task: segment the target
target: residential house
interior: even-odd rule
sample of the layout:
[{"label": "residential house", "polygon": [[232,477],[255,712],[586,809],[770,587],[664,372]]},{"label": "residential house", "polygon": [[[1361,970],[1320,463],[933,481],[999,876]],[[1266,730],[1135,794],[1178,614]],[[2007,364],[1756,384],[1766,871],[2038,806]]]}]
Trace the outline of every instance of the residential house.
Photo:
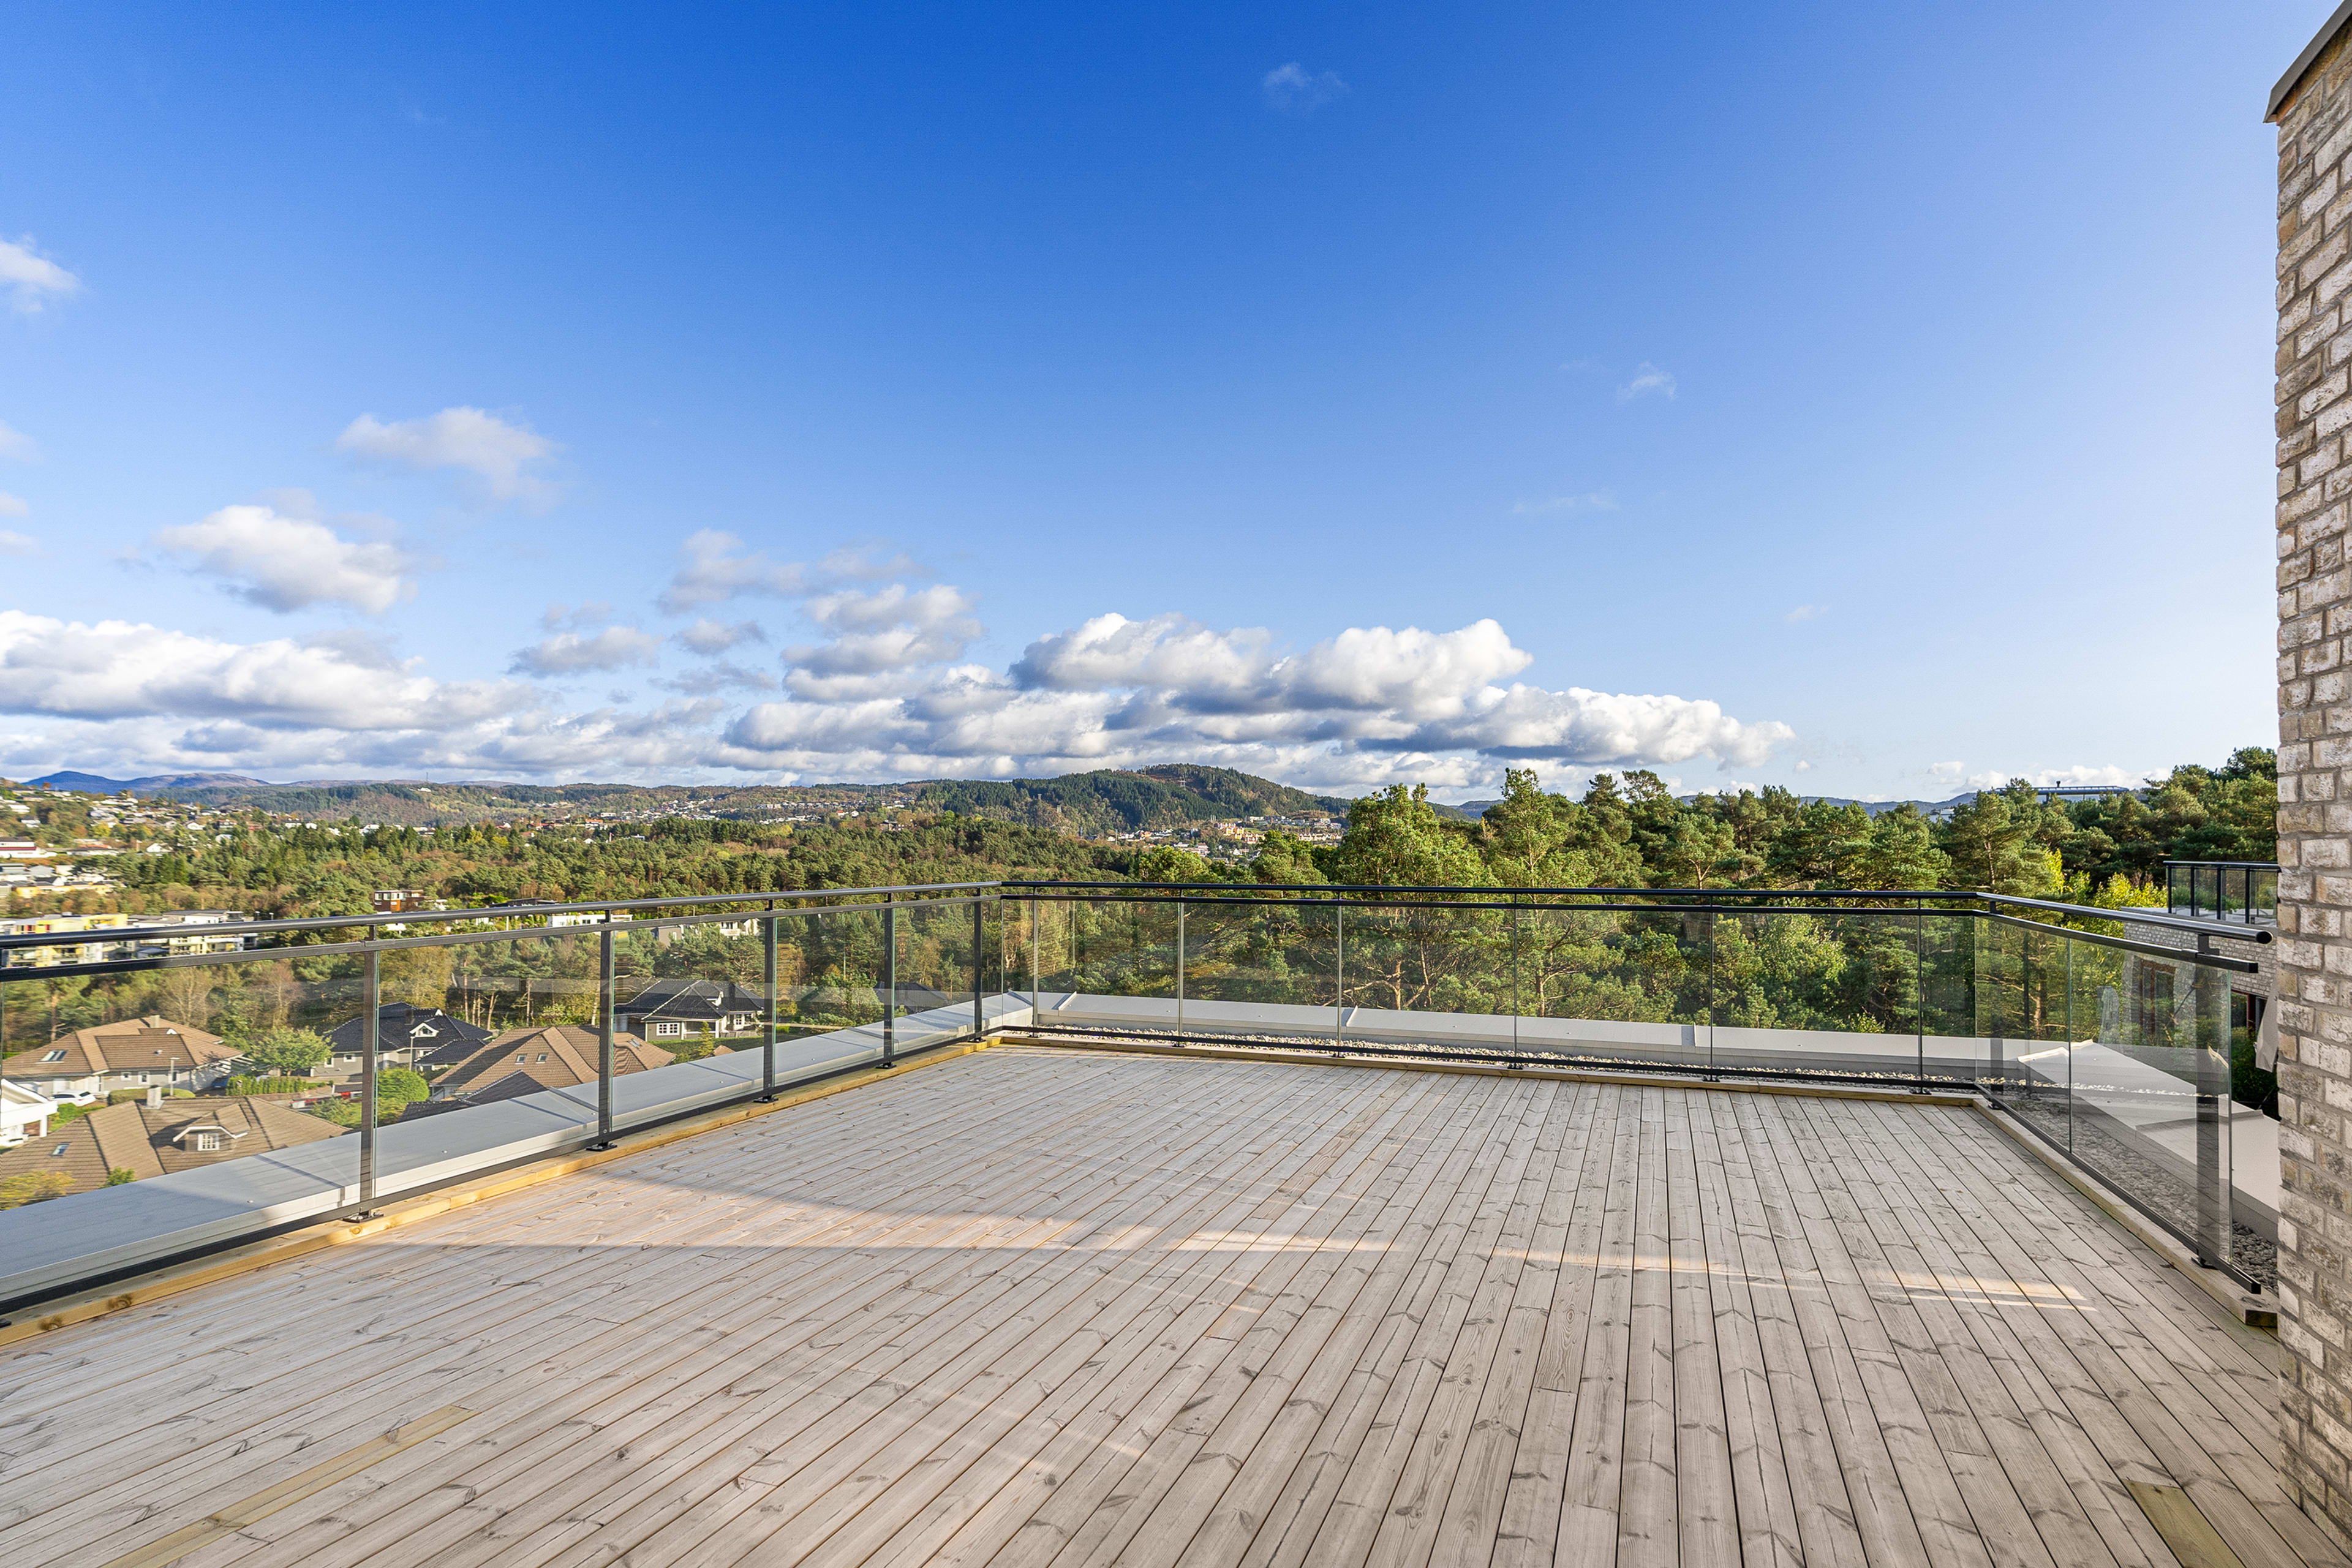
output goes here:
[{"label": "residential house", "polygon": [[[439,1010],[399,1002],[382,1005],[377,1016],[379,1067],[406,1066],[429,1074],[456,1066],[492,1039],[491,1031]],[[320,1075],[340,1078],[358,1077],[362,1068],[364,1019],[354,1017],[333,1028],[327,1036],[333,1053]]]},{"label": "residential house", "polygon": [[[593,1082],[598,1079],[601,1042],[596,1030],[574,1026],[557,1025],[509,1030],[485,1044],[471,1056],[434,1080],[430,1102],[412,1106],[403,1119],[551,1089]],[[673,1059],[670,1053],[629,1035],[616,1035],[614,1044],[615,1077],[664,1066]]]},{"label": "residential house", "polygon": [[647,1039],[680,1038],[698,1034],[718,1036],[748,1034],[759,1026],[765,1016],[765,1002],[757,993],[730,981],[667,979],[655,981],[633,996],[614,1004],[618,1026]]},{"label": "residential house", "polygon": [[104,1187],[111,1172],[128,1171],[135,1181],[334,1137],[345,1130],[332,1123],[278,1104],[240,1097],[165,1100],[157,1086],[145,1102],[129,1101],[99,1109],[0,1153],[0,1178],[50,1173],[66,1174],[75,1193]]},{"label": "residential house", "polygon": [[0,1061],[0,1078],[23,1083],[58,1102],[90,1103],[116,1089],[169,1086],[194,1090],[213,1087],[227,1076],[239,1053],[215,1035],[152,1016],[78,1030]]},{"label": "residential house", "polygon": [[50,1119],[59,1108],[56,1100],[27,1085],[0,1078],[0,1148],[7,1148],[47,1132]]}]

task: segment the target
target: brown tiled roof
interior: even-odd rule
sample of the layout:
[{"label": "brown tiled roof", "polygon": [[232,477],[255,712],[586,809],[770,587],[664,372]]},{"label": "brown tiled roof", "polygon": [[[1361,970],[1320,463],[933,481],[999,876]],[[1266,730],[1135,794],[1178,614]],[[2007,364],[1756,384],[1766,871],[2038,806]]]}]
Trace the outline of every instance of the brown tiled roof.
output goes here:
[{"label": "brown tiled roof", "polygon": [[[213,1034],[154,1016],[78,1030],[43,1046],[12,1055],[0,1063],[0,1076],[25,1079],[56,1078],[162,1069],[175,1058],[185,1067],[233,1058],[239,1053]],[[52,1051],[67,1053],[56,1062],[44,1060]]]},{"label": "brown tiled roof", "polygon": [[[475,1091],[511,1077],[528,1078],[531,1089],[506,1089],[497,1099],[596,1080],[601,1040],[595,1030],[573,1026],[551,1026],[507,1031],[432,1082],[435,1096],[478,1098]],[[627,1035],[615,1035],[614,1076],[667,1064],[673,1054]]]},{"label": "brown tiled roof", "polygon": [[[110,1169],[129,1169],[141,1180],[337,1136],[344,1129],[288,1107],[242,1097],[203,1096],[168,1100],[155,1110],[141,1102],[126,1102],[99,1110],[52,1129],[49,1135],[20,1144],[0,1155],[0,1177],[58,1171],[69,1177],[74,1193],[102,1186]],[[183,1135],[188,1129],[218,1125],[231,1135],[226,1151],[200,1152]]]}]

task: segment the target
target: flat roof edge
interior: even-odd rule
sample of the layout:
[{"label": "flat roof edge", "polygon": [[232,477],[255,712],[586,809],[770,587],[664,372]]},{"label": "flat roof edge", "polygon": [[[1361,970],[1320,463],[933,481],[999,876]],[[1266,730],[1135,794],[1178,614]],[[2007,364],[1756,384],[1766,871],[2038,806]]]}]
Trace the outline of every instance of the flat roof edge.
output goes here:
[{"label": "flat roof edge", "polygon": [[2275,120],[2283,104],[2299,84],[2315,60],[2336,38],[2352,18],[2352,0],[2343,0],[2270,91],[2264,117],[2266,123]]}]

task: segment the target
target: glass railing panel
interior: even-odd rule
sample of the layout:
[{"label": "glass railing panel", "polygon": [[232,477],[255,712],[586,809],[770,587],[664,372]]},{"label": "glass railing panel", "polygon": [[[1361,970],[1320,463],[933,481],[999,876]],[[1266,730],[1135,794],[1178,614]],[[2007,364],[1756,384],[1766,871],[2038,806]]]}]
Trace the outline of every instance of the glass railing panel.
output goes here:
[{"label": "glass railing panel", "polygon": [[1962,1088],[1973,1086],[1987,1055],[1977,1025],[1976,974],[1980,917],[1931,903],[1915,913],[1919,971],[1919,1077],[1925,1082]]},{"label": "glass railing panel", "polygon": [[1328,903],[1268,900],[1262,902],[1213,899],[1189,900],[1185,909],[1184,994],[1186,1032],[1246,1034],[1255,1023],[1269,1036],[1323,1038],[1337,1026],[1342,940],[1356,912]]},{"label": "glass railing panel", "polygon": [[969,1027],[974,996],[976,954],[983,949],[983,934],[975,924],[975,914],[985,914],[981,900],[940,899],[900,903],[901,945],[898,970],[898,1001],[902,1015],[935,1015],[935,1024]]},{"label": "glass railing panel", "polygon": [[1346,966],[1340,997],[1343,1006],[1387,1015],[1508,1016],[1513,1012],[1512,980],[1513,916],[1509,910],[1444,904],[1419,907],[1367,904],[1348,907]]},{"label": "glass railing panel", "polygon": [[2078,940],[2068,943],[2069,990],[2076,1038],[2072,1043],[2067,1147],[2082,1163],[2210,1258],[2234,1259],[2240,1249],[2232,1233],[2229,1097],[2229,993],[2225,971]]},{"label": "glass railing panel", "polygon": [[[0,1209],[76,1195],[101,1203],[157,1177],[339,1139],[357,1122],[355,1094],[362,1056],[356,1035],[363,1012],[360,961],[347,956],[305,955],[296,949],[133,973],[88,976],[41,973],[58,966],[18,963],[0,971],[0,1076],[8,1083],[6,1136],[0,1143]],[[357,1174],[356,1154],[325,1163],[347,1179]],[[400,1072],[399,1057],[386,1049],[385,1067]]]},{"label": "glass railing panel", "polygon": [[1918,1075],[1920,992],[1918,920],[1909,911],[1825,907],[1816,910],[1726,913],[1717,917],[1713,1061],[1717,1072],[1769,1072],[1914,1082]]},{"label": "glass railing panel", "polygon": [[2026,1031],[2026,932],[2019,923],[1996,917],[1987,917],[1974,934],[1974,964],[1975,1034],[1980,1053],[1976,1077],[1979,1088],[1997,1097],[2005,1096],[2019,1083],[2014,1061],[2021,1041],[2031,1037]]},{"label": "glass railing panel", "polygon": [[1997,1062],[1999,1076],[1994,1079],[2007,1109],[2060,1147],[2071,1147],[2073,1080],[2076,1016],[2072,955],[2078,944],[2054,927],[2007,927],[2001,945],[2015,957],[2015,984],[1999,993],[2008,1006],[1995,1020],[2002,1032],[1988,1040],[1988,1059]]},{"label": "glass railing panel", "polygon": [[766,1016],[764,916],[753,910],[719,914],[692,909],[673,916],[647,910],[613,926],[614,954],[614,1005],[616,1048],[650,1067],[760,1047],[764,1043]]},{"label": "glass railing panel", "polygon": [[2255,868],[2250,876],[2249,910],[2250,919],[2255,923],[2275,923],[2276,916],[2278,871],[2274,868]]},{"label": "glass railing panel", "polygon": [[[602,966],[607,923],[601,921],[383,954],[386,1026],[397,1023],[391,975],[394,957],[447,971],[444,1005],[448,1040],[416,1053],[427,1091],[423,1103],[399,1106],[379,1088],[379,1118],[383,1122],[436,1118],[551,1090],[567,1091],[592,1112],[598,1103],[604,1015]],[[643,981],[657,940],[653,931],[614,921],[615,991],[623,989],[617,974],[626,965],[633,986]],[[631,1051],[635,1037],[616,1033],[616,1071],[635,1071],[666,1058]],[[462,1123],[438,1130],[441,1140],[463,1142]]]},{"label": "glass railing panel", "polygon": [[778,1019],[779,1037],[790,1038],[880,1023],[884,1011],[886,914],[879,904],[856,904],[824,908],[783,908],[776,916]]},{"label": "glass railing panel", "polygon": [[1661,1067],[1704,1071],[1709,1066],[1714,1005],[1712,984],[1717,914],[1704,910],[1658,911],[1599,900],[1528,898],[1514,918],[1512,931],[1519,1005],[1517,1050],[1530,1058],[1546,1057],[1600,1066]]}]

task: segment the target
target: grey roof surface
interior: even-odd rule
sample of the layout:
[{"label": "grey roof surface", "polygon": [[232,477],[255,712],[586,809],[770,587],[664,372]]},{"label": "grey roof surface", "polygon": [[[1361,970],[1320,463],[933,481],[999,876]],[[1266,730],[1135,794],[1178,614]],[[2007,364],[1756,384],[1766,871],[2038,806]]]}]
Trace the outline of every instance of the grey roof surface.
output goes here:
[{"label": "grey roof surface", "polygon": [[2265,121],[2273,120],[2313,63],[2352,19],[2352,0],[2343,0],[2271,90],[2265,111]]}]

